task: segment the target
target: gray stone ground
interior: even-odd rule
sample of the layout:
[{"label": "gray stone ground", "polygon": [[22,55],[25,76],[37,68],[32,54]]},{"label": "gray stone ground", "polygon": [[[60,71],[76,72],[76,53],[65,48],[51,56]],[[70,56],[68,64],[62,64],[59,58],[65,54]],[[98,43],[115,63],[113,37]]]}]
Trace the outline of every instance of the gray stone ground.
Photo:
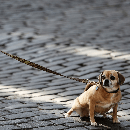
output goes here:
[{"label": "gray stone ground", "polygon": [[16,55],[44,66],[68,76],[83,78],[87,78],[91,80],[97,81],[97,77],[104,69],[114,69],[120,71],[125,76],[126,80],[124,84],[121,88],[123,96],[118,108],[118,117],[121,122],[120,124],[112,124],[112,118],[104,119],[99,116],[96,117],[96,121],[104,126],[96,127],[90,126],[89,118],[86,122],[80,121],[79,116],[74,112],[70,118],[64,118],[64,113],[68,111],[74,99],[84,91],[85,84],[81,83],[35,69],[23,64],[8,57],[1,53],[0,56],[0,130],[58,130],[56,129],[65,130],[103,130],[107,129],[118,130],[130,130],[130,90],[129,86],[130,82],[130,0],[50,0],[0,0],[0,50]]}]

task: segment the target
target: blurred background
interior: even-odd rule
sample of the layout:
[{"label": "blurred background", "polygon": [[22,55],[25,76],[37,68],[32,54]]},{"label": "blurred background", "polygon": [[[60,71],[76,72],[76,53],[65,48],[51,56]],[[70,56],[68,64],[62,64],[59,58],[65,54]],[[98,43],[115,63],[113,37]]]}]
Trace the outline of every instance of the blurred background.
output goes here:
[{"label": "blurred background", "polygon": [[[28,33],[28,36],[25,36],[31,41],[37,35],[54,35],[56,39],[58,37],[70,38],[71,41],[74,37],[78,42],[83,42],[89,45],[98,45],[104,47],[108,49],[110,45],[119,44],[123,43],[126,44],[129,42],[130,25],[130,9],[129,11],[130,4],[130,0],[75,0],[71,1],[67,0],[36,0],[38,1],[32,0],[27,0],[29,1],[23,0],[0,0],[0,28],[1,38],[5,34],[11,35],[16,34],[22,37],[20,34],[22,33],[24,35]],[[109,42],[110,44],[105,44]],[[125,42],[122,40],[125,39]]]}]

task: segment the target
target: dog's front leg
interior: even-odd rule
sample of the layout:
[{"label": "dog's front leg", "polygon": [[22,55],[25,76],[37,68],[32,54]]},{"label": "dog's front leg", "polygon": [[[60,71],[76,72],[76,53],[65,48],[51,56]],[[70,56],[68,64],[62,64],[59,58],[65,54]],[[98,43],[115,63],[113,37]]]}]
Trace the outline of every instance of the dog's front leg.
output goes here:
[{"label": "dog's front leg", "polygon": [[113,123],[120,123],[120,122],[117,117],[117,110],[118,104],[116,104],[113,108]]},{"label": "dog's front leg", "polygon": [[89,107],[90,119],[91,125],[96,126],[97,124],[95,121],[94,116],[95,104],[95,102],[91,101],[90,102]]}]

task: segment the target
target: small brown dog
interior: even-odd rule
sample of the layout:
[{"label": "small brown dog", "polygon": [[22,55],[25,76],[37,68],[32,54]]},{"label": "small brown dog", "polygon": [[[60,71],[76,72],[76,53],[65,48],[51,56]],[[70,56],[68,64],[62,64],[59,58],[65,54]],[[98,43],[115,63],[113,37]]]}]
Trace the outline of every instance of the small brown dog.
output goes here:
[{"label": "small brown dog", "polygon": [[85,90],[80,96],[75,99],[71,109],[65,114],[65,117],[69,117],[73,111],[75,111],[80,115],[81,119],[90,115],[90,117],[91,125],[97,126],[96,125],[98,124],[95,122],[94,115],[96,112],[105,116],[106,115],[105,113],[109,111],[112,107],[113,109],[113,123],[119,123],[119,121],[117,118],[117,111],[118,103],[121,99],[122,95],[121,97],[120,85],[122,85],[123,84],[125,80],[124,76],[117,71],[113,70],[104,70],[99,76],[99,82],[95,83],[94,82],[90,83],[87,84]]}]

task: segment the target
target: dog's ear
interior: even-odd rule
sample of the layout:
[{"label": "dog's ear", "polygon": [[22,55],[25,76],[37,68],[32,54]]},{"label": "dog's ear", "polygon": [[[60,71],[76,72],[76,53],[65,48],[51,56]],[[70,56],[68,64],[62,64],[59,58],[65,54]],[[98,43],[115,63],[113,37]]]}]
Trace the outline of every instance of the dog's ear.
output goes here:
[{"label": "dog's ear", "polygon": [[98,80],[99,78],[99,82],[102,86],[102,76],[103,72],[99,75]]},{"label": "dog's ear", "polygon": [[122,85],[124,83],[125,79],[123,75],[119,72],[117,72],[118,74],[119,81],[119,85]]}]

